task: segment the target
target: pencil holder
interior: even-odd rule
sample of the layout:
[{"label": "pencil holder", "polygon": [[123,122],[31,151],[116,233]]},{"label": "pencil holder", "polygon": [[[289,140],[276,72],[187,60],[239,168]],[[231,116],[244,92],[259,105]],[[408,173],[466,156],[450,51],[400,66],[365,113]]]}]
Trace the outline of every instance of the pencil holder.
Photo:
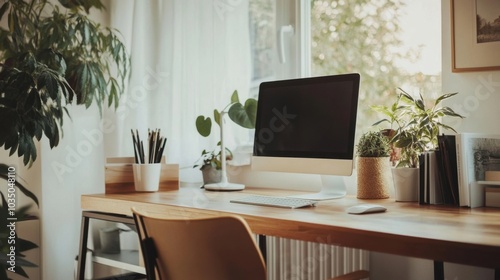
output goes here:
[{"label": "pencil holder", "polygon": [[133,164],[133,170],[135,190],[141,192],[153,192],[158,191],[161,171],[161,163],[155,163],[153,164]]}]

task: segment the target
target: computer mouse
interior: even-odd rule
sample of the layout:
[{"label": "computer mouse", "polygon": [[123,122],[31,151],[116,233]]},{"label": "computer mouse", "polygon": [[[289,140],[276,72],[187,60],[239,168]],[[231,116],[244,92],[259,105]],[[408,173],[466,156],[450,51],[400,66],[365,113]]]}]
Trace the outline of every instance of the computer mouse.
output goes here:
[{"label": "computer mouse", "polygon": [[360,204],[352,206],[348,208],[347,207],[347,212],[351,214],[364,214],[369,213],[384,212],[387,210],[384,206],[376,204]]}]

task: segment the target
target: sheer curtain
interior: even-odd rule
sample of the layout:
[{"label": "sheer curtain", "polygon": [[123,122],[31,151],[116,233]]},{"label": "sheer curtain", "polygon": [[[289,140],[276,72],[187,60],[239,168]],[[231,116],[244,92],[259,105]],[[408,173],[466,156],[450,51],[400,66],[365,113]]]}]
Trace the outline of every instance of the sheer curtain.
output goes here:
[{"label": "sheer curtain", "polygon": [[[181,181],[201,181],[201,173],[191,168],[199,157],[203,149],[213,149],[219,140],[219,127],[214,123],[210,138],[204,138],[197,133],[195,126],[195,120],[198,115],[212,116],[214,109],[222,110],[229,103],[232,92],[238,90],[241,100],[247,99],[250,83],[250,49],[248,21],[248,1],[166,0],[136,1],[119,1],[115,0],[110,3],[111,25],[122,33],[132,58],[132,73],[128,88],[116,110],[109,109],[105,112],[103,126],[105,141],[106,156],[133,156],[133,150],[130,129],[137,129],[145,138],[148,128],[160,128],[163,135],[168,137],[166,153],[168,162],[179,163],[181,167]],[[232,134],[225,137],[228,147],[234,147],[238,141],[246,141],[249,133],[227,126]]]}]

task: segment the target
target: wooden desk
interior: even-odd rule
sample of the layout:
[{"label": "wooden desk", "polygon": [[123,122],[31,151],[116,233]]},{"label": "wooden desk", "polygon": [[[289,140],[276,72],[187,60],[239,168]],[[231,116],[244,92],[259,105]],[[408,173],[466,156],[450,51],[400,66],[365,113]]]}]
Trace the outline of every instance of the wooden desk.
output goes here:
[{"label": "wooden desk", "polygon": [[[354,197],[346,197],[341,199],[320,202],[316,208],[286,209],[230,203],[230,199],[250,194],[281,195],[294,194],[290,191],[286,191],[248,188],[241,192],[211,192],[189,187],[183,187],[176,191],[147,193],[82,195],[81,206],[85,210],[127,215],[131,215],[131,207],[136,207],[140,209],[170,217],[183,218],[236,214],[242,216],[248,223],[254,233],[355,248],[400,255],[498,269],[500,265],[500,210],[493,208],[459,208],[444,206],[422,206],[415,203],[407,203],[395,202],[391,199],[381,200],[359,200]],[[365,202],[379,203],[387,207],[388,212],[362,215],[352,215],[345,212],[346,207]]]}]

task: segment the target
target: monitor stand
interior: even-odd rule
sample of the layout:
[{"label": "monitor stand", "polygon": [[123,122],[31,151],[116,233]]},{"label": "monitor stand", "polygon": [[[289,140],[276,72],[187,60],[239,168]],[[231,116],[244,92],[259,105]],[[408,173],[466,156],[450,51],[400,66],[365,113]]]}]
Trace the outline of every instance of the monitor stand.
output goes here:
[{"label": "monitor stand", "polygon": [[343,180],[343,177],[339,176],[327,175],[321,175],[322,187],[319,193],[315,193],[295,195],[289,197],[308,199],[321,201],[319,200],[329,200],[341,198],[345,196],[347,192],[345,184]]}]

